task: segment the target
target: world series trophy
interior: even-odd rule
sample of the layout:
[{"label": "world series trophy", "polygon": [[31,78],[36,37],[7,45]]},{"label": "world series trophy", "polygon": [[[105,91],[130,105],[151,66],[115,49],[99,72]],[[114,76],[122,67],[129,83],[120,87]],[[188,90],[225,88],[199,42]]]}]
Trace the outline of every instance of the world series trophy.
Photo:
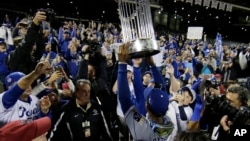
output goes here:
[{"label": "world series trophy", "polygon": [[159,47],[156,40],[155,39],[155,34],[154,32],[152,19],[150,5],[150,1],[148,0],[119,0],[118,3],[118,9],[120,18],[123,37],[124,44],[125,43],[130,42],[129,53],[131,56],[131,58],[139,58],[147,56],[151,56],[156,54],[160,52]]}]

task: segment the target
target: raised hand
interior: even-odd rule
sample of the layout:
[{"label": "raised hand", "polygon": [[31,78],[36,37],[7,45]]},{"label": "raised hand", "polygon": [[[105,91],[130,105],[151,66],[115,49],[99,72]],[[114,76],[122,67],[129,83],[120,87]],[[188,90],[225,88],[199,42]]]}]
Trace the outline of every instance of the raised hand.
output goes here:
[{"label": "raised hand", "polygon": [[37,25],[40,25],[42,21],[45,21],[47,17],[46,16],[46,12],[40,11],[38,11],[33,19],[33,23]]},{"label": "raised hand", "polygon": [[174,69],[172,65],[171,64],[167,64],[166,69],[166,73],[170,74],[168,75],[173,75],[174,73]]},{"label": "raised hand", "polygon": [[49,79],[48,78],[49,83],[52,83],[56,81],[57,79],[62,78],[64,77],[63,73],[59,70],[57,70],[53,72]]},{"label": "raised hand", "polygon": [[51,69],[51,66],[49,62],[47,61],[43,61],[45,62],[39,62],[36,67],[34,71],[35,71],[35,73],[39,75],[48,73]]},{"label": "raised hand", "polygon": [[120,46],[119,45],[118,56],[118,60],[119,62],[123,62],[127,63],[128,62],[130,58],[129,51],[129,47],[130,43],[126,43],[124,44]]}]

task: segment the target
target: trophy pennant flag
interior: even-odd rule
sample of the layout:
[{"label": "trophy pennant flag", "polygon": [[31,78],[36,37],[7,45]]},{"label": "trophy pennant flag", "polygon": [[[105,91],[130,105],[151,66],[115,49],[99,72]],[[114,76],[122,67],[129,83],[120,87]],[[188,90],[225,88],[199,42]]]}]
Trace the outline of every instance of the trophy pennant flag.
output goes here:
[{"label": "trophy pennant flag", "polygon": [[140,58],[142,57],[154,55],[160,52],[159,49],[158,45],[155,39],[155,33],[154,31],[152,19],[150,5],[150,1],[148,0],[119,0],[118,3],[118,8],[119,16],[121,24],[123,39],[124,43],[129,42],[131,43],[129,48],[129,52],[132,58]]}]

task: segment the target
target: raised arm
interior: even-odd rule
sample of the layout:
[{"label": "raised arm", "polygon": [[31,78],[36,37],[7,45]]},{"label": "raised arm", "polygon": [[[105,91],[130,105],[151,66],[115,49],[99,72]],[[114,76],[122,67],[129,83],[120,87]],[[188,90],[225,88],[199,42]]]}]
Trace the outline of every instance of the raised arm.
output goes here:
[{"label": "raised arm", "polygon": [[14,105],[18,99],[23,93],[26,89],[30,88],[32,84],[41,74],[45,74],[48,69],[50,68],[50,64],[47,62],[41,62],[36,66],[35,70],[21,78],[16,85],[15,83],[14,86],[10,89],[6,91],[3,95],[3,101],[2,101],[5,108],[7,109]]},{"label": "raised arm", "polygon": [[166,82],[165,82],[163,77],[161,73],[157,68],[155,65],[155,64],[152,57],[150,56],[151,57],[146,57],[146,59],[147,61],[150,66],[153,78],[155,83],[158,83],[162,85],[162,90],[165,91],[166,91]]},{"label": "raised arm", "polygon": [[129,59],[128,50],[128,44],[124,44],[119,47],[118,58],[119,62],[118,67],[118,80],[117,78],[118,84],[118,92],[119,102],[120,100],[122,110],[124,114],[126,113],[133,104],[131,100],[130,99],[130,91],[127,78],[127,63]]},{"label": "raised arm", "polygon": [[170,90],[170,93],[177,93],[180,88],[180,82],[175,78],[174,74],[174,70],[173,66],[169,64],[166,69],[166,70],[170,77],[170,81],[171,83],[170,88],[169,92]]},{"label": "raised arm", "polygon": [[144,89],[142,81],[142,76],[140,66],[140,62],[141,64],[142,59],[133,59],[133,63],[134,75],[134,79],[133,83],[134,87],[134,91],[136,96],[136,107],[138,108],[139,112],[145,116],[146,115],[145,100],[144,96],[142,92],[144,91]]}]

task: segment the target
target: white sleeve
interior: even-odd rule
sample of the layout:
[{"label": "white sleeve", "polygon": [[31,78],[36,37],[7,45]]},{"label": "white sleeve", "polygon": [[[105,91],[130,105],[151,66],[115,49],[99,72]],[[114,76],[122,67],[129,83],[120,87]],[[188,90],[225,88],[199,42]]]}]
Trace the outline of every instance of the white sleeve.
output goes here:
[{"label": "white sleeve", "polygon": [[75,92],[75,87],[71,79],[69,79],[68,83],[69,87],[72,92]]},{"label": "white sleeve", "polygon": [[172,132],[170,138],[171,136],[170,140],[173,140],[174,138],[177,134],[178,128],[176,116],[176,112],[174,107],[174,103],[172,101],[170,104],[169,102],[168,110],[166,114],[170,119],[172,121],[174,128]]},{"label": "white sleeve", "polygon": [[4,108],[3,101],[3,97],[4,93],[1,93],[0,96],[0,113],[1,113],[5,110],[7,110]]},{"label": "white sleeve", "polygon": [[31,94],[37,96],[39,93],[47,88],[41,81],[40,83],[33,88],[31,92]]}]

